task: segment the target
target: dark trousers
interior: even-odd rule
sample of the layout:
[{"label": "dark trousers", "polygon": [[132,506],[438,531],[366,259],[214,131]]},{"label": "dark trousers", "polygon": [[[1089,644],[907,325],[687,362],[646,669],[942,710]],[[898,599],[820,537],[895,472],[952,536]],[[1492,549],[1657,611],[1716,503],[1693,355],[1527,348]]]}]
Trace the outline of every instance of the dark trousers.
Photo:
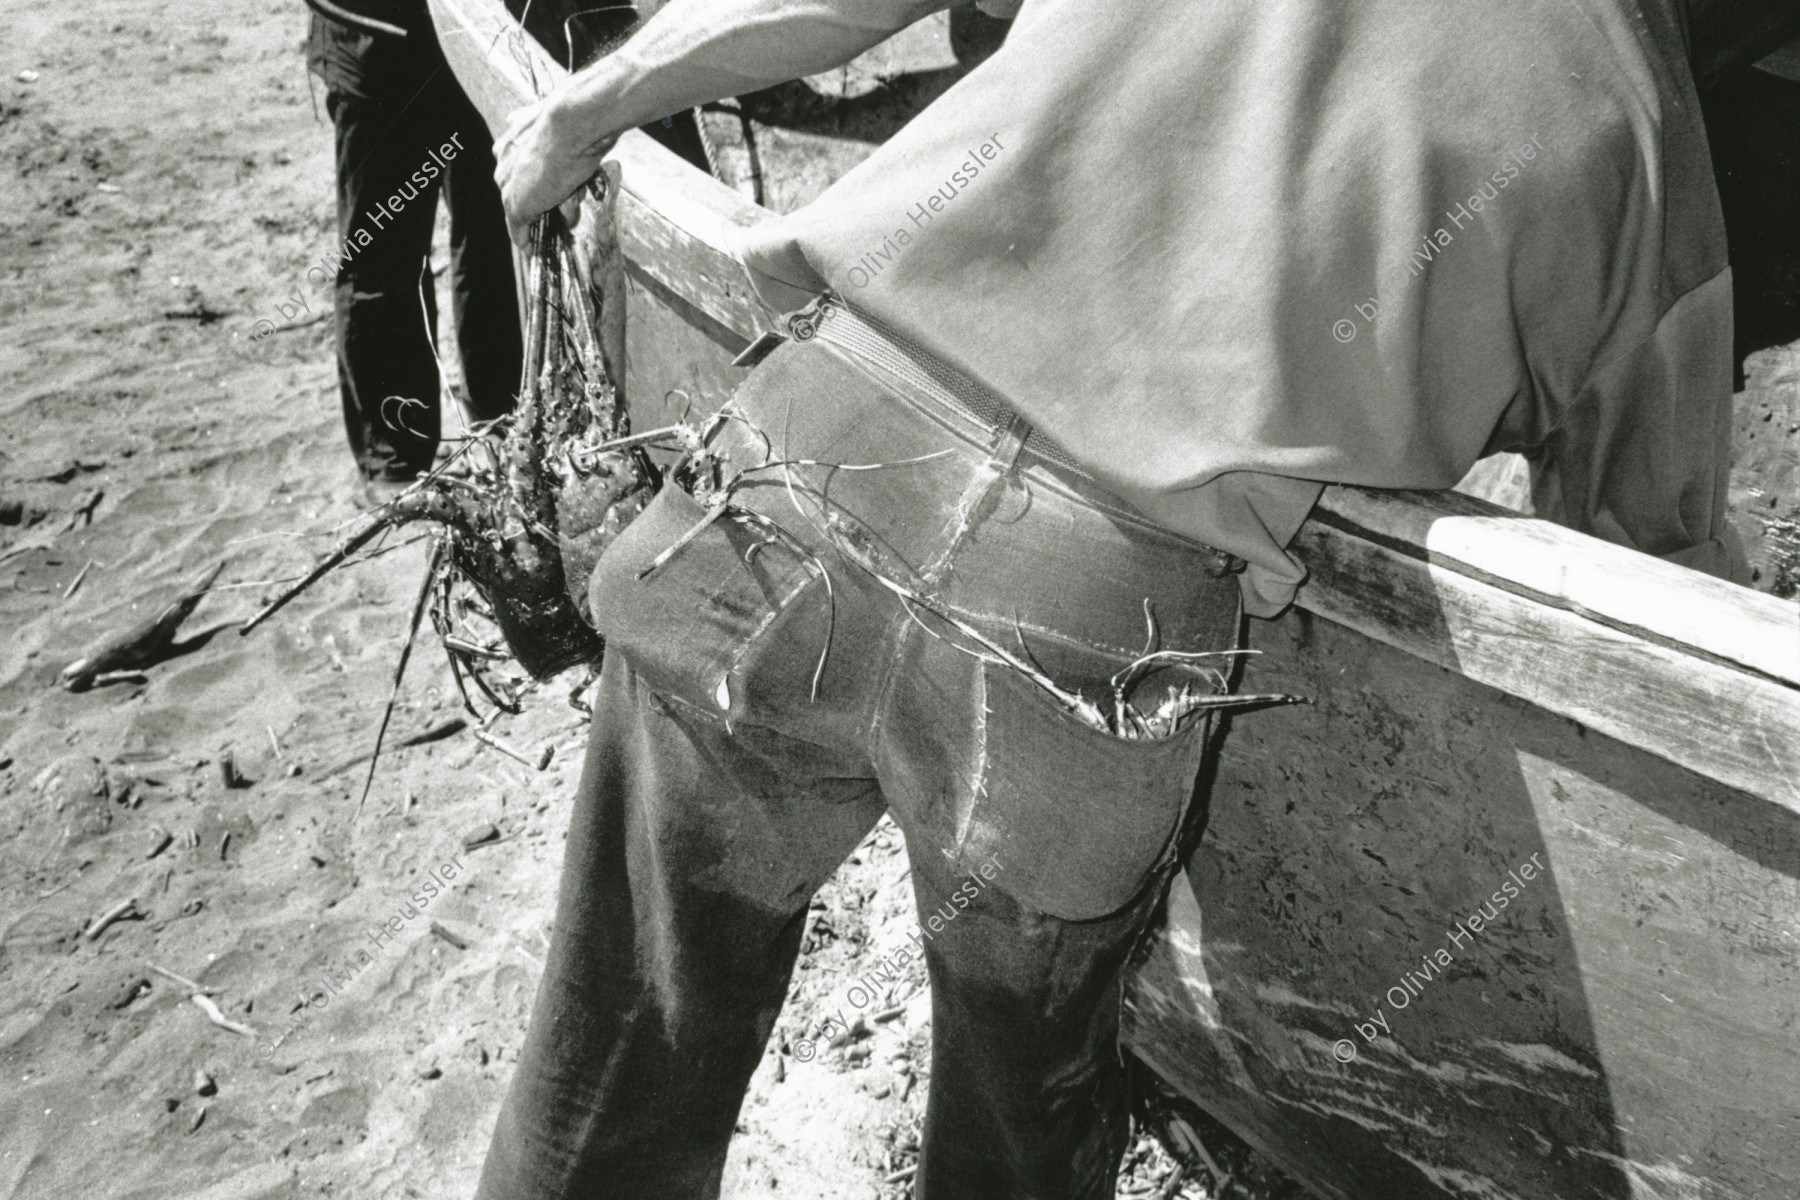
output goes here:
[{"label": "dark trousers", "polygon": [[430,467],[441,434],[439,374],[432,348],[436,330],[436,298],[428,264],[439,192],[448,203],[455,337],[471,417],[480,422],[511,411],[522,363],[522,341],[511,251],[487,128],[445,62],[428,21],[417,21],[405,39],[351,30],[314,14],[308,59],[327,85],[327,106],[336,131],[339,250],[354,247],[336,275],[334,290],[340,391],[347,435],[358,465],[369,479],[407,479]]},{"label": "dark trousers", "polygon": [[[1148,606],[1163,649],[1220,650],[1237,644],[1238,587],[1216,554],[1136,519],[1088,482],[1017,450],[1016,441],[898,387],[828,342],[829,321],[814,341],[782,345],[740,390],[716,446],[744,478],[733,499],[756,515],[715,519],[656,569],[639,577],[706,514],[692,496],[670,485],[603,555],[589,594],[608,646],[564,867],[552,946],[528,1035],[482,1176],[480,1200],[703,1200],[716,1195],[738,1109],[782,1006],[813,894],[886,810],[905,834],[933,1000],[931,1083],[915,1193],[922,1200],[1110,1200],[1129,1128],[1117,1039],[1126,965],[1175,867],[1181,830],[1197,817],[1196,778],[1210,739],[1203,719],[1162,740],[1128,741],[1087,725],[981,643],[981,637],[1092,699],[1109,695],[1107,678],[1144,652]],[[847,465],[909,462],[866,471],[758,465],[800,458]],[[1133,697],[1144,704],[1182,676],[1166,672]]]}]

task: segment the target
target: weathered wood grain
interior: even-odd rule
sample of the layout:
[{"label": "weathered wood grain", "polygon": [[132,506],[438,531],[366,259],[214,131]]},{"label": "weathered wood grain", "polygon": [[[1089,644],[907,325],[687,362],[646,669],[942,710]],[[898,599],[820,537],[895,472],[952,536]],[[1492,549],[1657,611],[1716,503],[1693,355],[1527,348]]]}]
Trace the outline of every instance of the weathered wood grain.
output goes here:
[{"label": "weathered wood grain", "polygon": [[1689,653],[1710,657],[1800,687],[1800,606],[1595,539],[1582,537],[1547,522],[1525,519],[1479,499],[1450,492],[1401,492],[1338,488],[1330,492],[1326,522],[1359,539],[1377,542],[1455,573],[1493,582],[1496,586]]},{"label": "weathered wood grain", "polygon": [[[1237,719],[1224,742],[1207,834],[1171,904],[1170,931],[1136,981],[1130,1001],[1130,1042],[1160,1073],[1325,1196],[1367,1199],[1791,1200],[1800,1180],[1800,818],[1327,619],[1257,623],[1246,687],[1307,693],[1317,706]],[[1450,933],[1535,855],[1551,872],[1528,881],[1483,932],[1456,945]],[[1455,962],[1397,1008],[1386,992],[1441,947]],[[1346,1039],[1357,1055],[1346,1064],[1333,1051]]]},{"label": "weathered wood grain", "polygon": [[[1493,515],[1489,506],[1465,497],[1361,493],[1341,489],[1332,508],[1304,527],[1295,547],[1314,572],[1306,591],[1306,609],[1417,656],[1800,813],[1800,638],[1792,605],[1597,542],[1579,559],[1541,531],[1570,536],[1543,523]],[[1748,670],[1719,651],[1750,660],[1762,670]]]},{"label": "weathered wood grain", "polygon": [[[1751,359],[1745,391],[1739,396],[1734,427],[1734,464],[1731,499],[1758,585],[1779,596],[1800,597],[1800,344],[1764,351]],[[1800,214],[1800,185],[1796,185],[1794,214]],[[1800,293],[1800,265],[1791,274]],[[1793,305],[1800,309],[1799,294]]]}]

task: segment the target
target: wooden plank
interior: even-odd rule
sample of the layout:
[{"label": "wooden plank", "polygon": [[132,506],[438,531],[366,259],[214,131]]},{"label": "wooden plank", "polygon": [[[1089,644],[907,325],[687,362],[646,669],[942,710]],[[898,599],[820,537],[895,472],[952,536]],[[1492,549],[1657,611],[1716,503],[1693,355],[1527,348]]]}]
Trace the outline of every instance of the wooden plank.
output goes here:
[{"label": "wooden plank", "polygon": [[[1224,741],[1206,837],[1170,903],[1169,932],[1135,982],[1128,1004],[1131,1045],[1160,1073],[1325,1196],[1378,1200],[1602,1197],[1606,1200],[1791,1200],[1800,1176],[1800,818],[1335,623],[1305,615],[1257,626],[1246,686],[1308,693],[1317,706],[1238,718]],[[1547,867],[1500,911],[1490,898],[1532,855]],[[1450,934],[1485,902],[1499,918],[1459,945]],[[1455,961],[1420,984],[1421,958],[1443,947]],[[1387,994],[1412,971],[1417,993]]]},{"label": "wooden plank", "polygon": [[460,85],[495,137],[502,131],[511,112],[545,92],[567,74],[520,26],[498,0],[427,0],[443,54]]},{"label": "wooden plank", "polygon": [[[1500,576],[1477,576],[1458,558],[1433,559],[1437,522],[1420,537],[1388,537],[1430,517],[1406,512],[1376,536],[1360,525],[1339,525],[1330,517],[1381,507],[1406,509],[1405,497],[1390,505],[1345,492],[1333,514],[1307,524],[1295,545],[1314,573],[1306,591],[1306,609],[1370,637],[1771,801],[1800,813],[1800,688],[1607,622],[1594,620]],[[1685,609],[1704,622],[1715,581],[1650,560],[1639,576],[1674,574],[1657,588],[1677,611]],[[1546,568],[1519,570],[1533,580],[1555,585],[1558,575],[1575,576],[1586,568],[1545,547]],[[1474,558],[1490,552],[1491,544],[1467,535],[1450,543]],[[1595,548],[1633,559],[1644,557],[1596,543]],[[1456,508],[1481,503],[1457,496]],[[1514,519],[1508,525],[1543,525]],[[1761,596],[1775,606],[1793,606]]]},{"label": "wooden plank", "polygon": [[620,214],[622,246],[633,265],[701,314],[748,341],[777,324],[777,316],[756,298],[741,264],[731,250],[732,233],[772,215],[686,164],[639,132],[624,137],[615,155],[622,165],[624,189]]},{"label": "wooden plank", "polygon": [[1510,591],[1690,653],[1715,658],[1800,688],[1800,608],[1790,601],[1754,591],[1538,520],[1531,520],[1480,499],[1451,492],[1382,491],[1334,487],[1324,507],[1324,521],[1361,540],[1376,541],[1455,573],[1487,580]]},{"label": "wooden plank", "polygon": [[[619,212],[621,240],[627,256],[638,273],[746,343],[774,323],[776,316],[757,300],[731,247],[731,232],[773,215],[699,172],[635,129],[623,135],[612,157],[621,164],[624,189]],[[511,113],[565,78],[568,73],[523,32],[502,6],[489,0],[429,0],[447,60],[493,134],[503,129]]]}]

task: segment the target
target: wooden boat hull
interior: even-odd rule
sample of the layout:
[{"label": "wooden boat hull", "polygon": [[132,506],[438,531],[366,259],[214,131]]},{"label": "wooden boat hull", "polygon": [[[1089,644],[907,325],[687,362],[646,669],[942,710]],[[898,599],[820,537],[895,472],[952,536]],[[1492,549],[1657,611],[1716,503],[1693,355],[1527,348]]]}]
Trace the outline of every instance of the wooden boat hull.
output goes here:
[{"label": "wooden boat hull", "polygon": [[[1188,872],[1193,894],[1174,897],[1168,934],[1132,990],[1129,1040],[1151,1067],[1324,1196],[1367,1198],[1789,1198],[1800,1187],[1800,818],[1790,809],[1739,791],[1332,621],[1304,614],[1258,629],[1250,686],[1311,694],[1318,706],[1238,721],[1225,742],[1207,835]],[[1554,644],[1517,650],[1540,661],[1560,652]],[[1534,862],[1550,870],[1521,879]]]},{"label": "wooden boat hull", "polygon": [[[1299,541],[1314,575],[1295,614],[1257,627],[1246,687],[1305,693],[1316,705],[1239,718],[1223,743],[1207,836],[1171,901],[1168,931],[1131,989],[1128,1025],[1131,1046],[1165,1078],[1321,1194],[1346,1200],[1568,1200],[1789,1200],[1800,1193],[1800,610],[1460,496],[1332,490]],[[725,400],[743,374],[729,360],[773,321],[725,249],[725,231],[767,215],[636,134],[619,151],[627,188],[619,208],[631,282],[627,391],[640,429]],[[492,124],[531,93],[524,61],[546,80],[557,71],[511,24],[498,0],[432,0],[453,68]]]}]

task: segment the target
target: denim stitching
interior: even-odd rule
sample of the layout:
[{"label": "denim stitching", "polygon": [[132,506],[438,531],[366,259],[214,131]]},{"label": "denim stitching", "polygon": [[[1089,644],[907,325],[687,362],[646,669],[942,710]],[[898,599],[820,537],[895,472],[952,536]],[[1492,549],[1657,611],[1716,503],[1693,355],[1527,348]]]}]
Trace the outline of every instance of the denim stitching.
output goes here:
[{"label": "denim stitching", "polygon": [[955,833],[951,854],[953,859],[961,857],[982,798],[987,795],[986,779],[988,756],[988,726],[991,712],[985,671],[977,671],[981,693],[975,730],[978,740],[977,759],[972,779],[968,805]]},{"label": "denim stitching", "polygon": [[755,629],[748,634],[725,668],[724,677],[728,679],[737,672],[745,657],[772,625],[801,593],[819,581],[823,574],[821,569],[805,563],[806,577],[776,603]]}]

